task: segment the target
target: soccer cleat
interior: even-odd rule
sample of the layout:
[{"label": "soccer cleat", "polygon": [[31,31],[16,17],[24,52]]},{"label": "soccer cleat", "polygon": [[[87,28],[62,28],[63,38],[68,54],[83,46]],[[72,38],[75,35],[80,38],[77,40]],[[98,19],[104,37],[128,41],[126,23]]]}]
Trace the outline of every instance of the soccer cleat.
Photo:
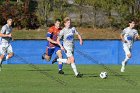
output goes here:
[{"label": "soccer cleat", "polygon": [[45,58],[46,53],[45,52],[42,56],[42,60],[46,59]]},{"label": "soccer cleat", "polygon": [[63,74],[65,73],[61,70],[59,70],[58,74]]},{"label": "soccer cleat", "polygon": [[125,69],[122,65],[121,70],[121,72],[125,72]]},{"label": "soccer cleat", "polygon": [[84,75],[79,73],[78,73],[76,77],[79,78],[80,78]]},{"label": "soccer cleat", "polygon": [[56,63],[58,58],[57,56],[52,62],[52,64]]}]

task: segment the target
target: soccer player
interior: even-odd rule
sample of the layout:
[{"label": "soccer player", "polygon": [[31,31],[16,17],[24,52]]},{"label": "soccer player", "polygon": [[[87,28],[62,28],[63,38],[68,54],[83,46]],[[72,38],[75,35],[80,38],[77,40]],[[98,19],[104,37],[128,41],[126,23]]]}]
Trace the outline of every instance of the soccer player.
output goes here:
[{"label": "soccer player", "polygon": [[[12,33],[11,35],[12,29],[12,25],[11,27],[13,20],[12,22],[12,18],[8,18],[7,23],[8,24],[5,24],[2,28],[0,32],[0,72],[2,67],[2,62],[4,59],[4,58],[7,60],[13,56],[13,51],[12,47],[10,43],[11,37],[12,39]],[[7,53],[8,55],[7,54],[6,59],[5,56]]]},{"label": "soccer player", "polygon": [[[46,36],[47,38],[47,42],[48,40],[47,44],[46,53],[45,52],[42,56],[42,59],[47,59],[45,60],[50,61],[51,58],[53,53],[56,53],[59,58],[62,58],[62,55],[61,50],[59,46],[59,44],[58,46],[56,39],[57,41],[57,37],[61,29],[60,27],[61,21],[60,19],[56,19],[54,25],[55,26],[50,27]],[[62,62],[59,62],[58,64],[59,72],[57,73],[61,74],[65,74],[64,73],[62,69],[63,65]]]},{"label": "soccer player", "polygon": [[120,36],[122,40],[123,44],[123,48],[125,53],[125,58],[122,62],[121,72],[124,72],[125,71],[125,67],[127,63],[127,62],[131,57],[131,49],[133,44],[135,40],[137,40],[139,36],[137,31],[138,30],[134,29],[135,25],[135,23],[132,19],[129,23],[129,27],[125,28],[122,32]]},{"label": "soccer player", "polygon": [[[83,42],[81,37],[77,31],[75,27],[71,27],[71,19],[69,17],[65,17],[67,18],[64,18],[64,26],[65,26],[60,32],[57,39],[57,42],[61,48],[62,51],[63,49],[66,53],[66,57],[67,55],[68,59],[64,59],[60,58],[56,60],[59,61],[60,61],[64,63],[71,64],[71,66],[73,70],[76,77],[81,77],[84,75],[79,73],[78,72],[75,64],[75,60],[73,54],[74,37],[75,33],[78,37],[80,41],[80,45],[82,45]],[[61,45],[60,40],[63,36],[63,46]],[[52,63],[54,63],[57,61],[55,60],[54,59]]]}]

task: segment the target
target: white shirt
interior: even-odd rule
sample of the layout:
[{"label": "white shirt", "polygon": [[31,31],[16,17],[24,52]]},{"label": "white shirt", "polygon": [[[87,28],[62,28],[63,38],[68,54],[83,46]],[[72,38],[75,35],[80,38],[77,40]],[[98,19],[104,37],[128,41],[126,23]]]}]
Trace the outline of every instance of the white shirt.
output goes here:
[{"label": "white shirt", "polygon": [[73,46],[74,36],[75,34],[79,34],[76,29],[75,27],[72,27],[68,28],[63,28],[60,32],[58,36],[60,38],[62,38],[63,35],[63,45],[67,47],[72,47]]},{"label": "white shirt", "polygon": [[[12,32],[12,27],[9,27],[7,24],[3,26],[0,32],[0,33],[8,35],[9,34]],[[9,43],[11,38],[9,37],[1,37],[0,42],[3,43]]]},{"label": "white shirt", "polygon": [[[130,45],[131,47],[134,41],[135,36],[138,36],[138,33],[136,29],[132,29],[128,27],[124,29],[121,34],[124,35],[124,40],[128,42],[126,44]],[[124,42],[123,41],[123,43],[124,43]]]}]

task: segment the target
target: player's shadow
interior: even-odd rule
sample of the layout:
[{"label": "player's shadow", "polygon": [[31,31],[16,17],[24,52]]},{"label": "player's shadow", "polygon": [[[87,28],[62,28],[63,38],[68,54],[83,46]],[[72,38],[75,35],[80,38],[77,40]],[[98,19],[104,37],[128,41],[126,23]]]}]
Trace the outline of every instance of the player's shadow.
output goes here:
[{"label": "player's shadow", "polygon": [[124,75],[121,74],[117,75],[108,75],[111,76],[117,76],[120,77],[129,76],[131,75],[125,75],[127,74]]},{"label": "player's shadow", "polygon": [[82,74],[86,77],[100,77],[96,74]]},{"label": "player's shadow", "polygon": [[41,70],[26,70],[29,71],[37,71],[42,72],[40,71],[47,72],[45,71],[49,72],[47,71],[53,71],[49,69],[45,70],[47,69],[43,69]]},{"label": "player's shadow", "polygon": [[[84,74],[84,77],[99,77],[99,75],[97,74]],[[123,77],[128,76],[130,75],[124,75],[121,74],[117,75],[110,75],[108,76],[119,77]]]},{"label": "player's shadow", "polygon": [[[83,77],[100,77],[96,74],[84,74],[83,72]],[[66,76],[73,76],[75,74],[63,74]]]},{"label": "player's shadow", "polygon": [[66,73],[63,75],[68,76],[75,75],[73,74],[66,74]]}]

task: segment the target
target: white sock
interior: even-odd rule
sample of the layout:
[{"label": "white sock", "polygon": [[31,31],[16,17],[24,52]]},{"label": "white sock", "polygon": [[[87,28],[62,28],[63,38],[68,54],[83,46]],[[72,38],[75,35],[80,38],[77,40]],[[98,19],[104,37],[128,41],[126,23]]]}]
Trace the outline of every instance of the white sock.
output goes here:
[{"label": "white sock", "polygon": [[57,59],[58,62],[67,63],[67,59],[62,59],[61,58]]},{"label": "white sock", "polygon": [[71,66],[76,76],[77,76],[78,73],[77,70],[75,63],[72,63]]},{"label": "white sock", "polygon": [[126,56],[124,60],[125,61],[122,61],[124,67],[125,65],[130,58]]}]

